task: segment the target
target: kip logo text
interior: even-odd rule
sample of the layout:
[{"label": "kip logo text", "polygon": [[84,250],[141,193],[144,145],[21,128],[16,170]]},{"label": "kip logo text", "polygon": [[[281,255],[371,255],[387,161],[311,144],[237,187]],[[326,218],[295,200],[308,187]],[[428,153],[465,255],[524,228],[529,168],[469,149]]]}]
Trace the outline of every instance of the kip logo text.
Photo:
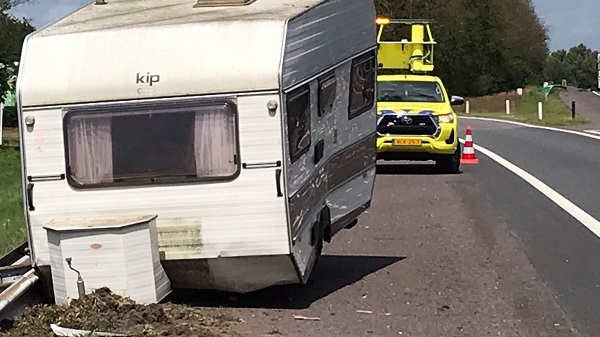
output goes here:
[{"label": "kip logo text", "polygon": [[149,84],[147,85],[152,86],[155,84],[160,82],[160,75],[153,75],[148,72],[149,73],[143,74],[137,73],[136,82],[136,84]]}]

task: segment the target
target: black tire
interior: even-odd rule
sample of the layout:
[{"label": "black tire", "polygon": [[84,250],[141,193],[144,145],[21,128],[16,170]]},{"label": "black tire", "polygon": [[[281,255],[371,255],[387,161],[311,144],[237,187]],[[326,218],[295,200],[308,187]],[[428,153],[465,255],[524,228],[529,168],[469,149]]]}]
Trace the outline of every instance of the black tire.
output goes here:
[{"label": "black tire", "polygon": [[315,266],[322,254],[325,238],[325,232],[329,223],[329,209],[327,208],[321,211],[318,224],[318,234],[316,240],[316,251]]},{"label": "black tire", "polygon": [[324,246],[323,235],[323,231],[320,224],[316,225],[321,229],[317,232],[316,242],[315,241],[316,248],[314,260],[314,262],[312,262],[312,266],[310,268],[310,274],[306,280],[307,281],[303,284],[306,285],[310,285],[314,283],[316,277],[314,271],[315,268],[319,262],[321,257],[323,248]]},{"label": "black tire", "polygon": [[436,161],[436,165],[439,170],[444,173],[455,174],[461,173],[460,171],[461,147],[459,143],[456,151],[451,155],[443,155],[439,157]]},{"label": "black tire", "polygon": [[314,262],[312,264],[310,274],[306,280],[305,285],[309,285],[313,283],[315,278],[314,273],[314,269],[317,265],[321,257],[324,246],[325,239],[327,236],[325,231],[330,230],[330,210],[326,207],[320,213],[318,222],[315,225],[314,230],[316,231],[314,236],[315,242],[314,241],[316,251],[315,252]]}]

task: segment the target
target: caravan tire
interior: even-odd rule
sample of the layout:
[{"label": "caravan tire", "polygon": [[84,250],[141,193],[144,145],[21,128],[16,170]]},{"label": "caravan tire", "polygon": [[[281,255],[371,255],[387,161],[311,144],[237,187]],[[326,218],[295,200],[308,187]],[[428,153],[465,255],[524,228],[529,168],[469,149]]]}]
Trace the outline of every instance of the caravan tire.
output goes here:
[{"label": "caravan tire", "polygon": [[312,268],[311,273],[308,278],[306,284],[307,285],[313,284],[315,280],[315,270],[320,260],[320,258],[322,254],[323,242],[322,238],[322,234],[321,233],[321,238],[317,239],[315,257]]},{"label": "caravan tire", "polygon": [[327,235],[327,231],[331,231],[330,219],[330,215],[329,208],[325,207],[320,213],[319,220],[316,224],[318,230],[316,231],[317,235],[315,239],[315,247],[316,249],[315,254],[315,258],[311,269],[311,274],[307,280],[306,285],[314,283],[314,270],[318,263],[322,254],[325,239]]},{"label": "caravan tire", "polygon": [[316,250],[315,259],[314,265],[316,266],[322,253],[323,248],[324,244],[324,236],[326,225],[324,225],[322,221],[318,221],[320,222],[317,224],[318,228],[317,232],[318,234],[316,238],[315,246]]}]

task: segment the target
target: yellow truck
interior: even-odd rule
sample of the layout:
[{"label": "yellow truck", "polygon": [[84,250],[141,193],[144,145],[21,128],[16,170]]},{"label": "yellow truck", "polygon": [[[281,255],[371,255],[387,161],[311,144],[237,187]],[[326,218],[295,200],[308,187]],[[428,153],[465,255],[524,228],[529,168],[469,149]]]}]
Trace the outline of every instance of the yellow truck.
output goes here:
[{"label": "yellow truck", "polygon": [[377,138],[378,160],[410,160],[421,161],[434,160],[441,171],[448,173],[460,173],[461,148],[458,139],[458,121],[452,106],[464,104],[464,99],[459,96],[449,96],[440,77],[430,74],[434,71],[433,54],[436,43],[431,35],[430,20],[401,20],[378,17],[376,21],[379,28],[377,37],[378,47],[377,106]]}]

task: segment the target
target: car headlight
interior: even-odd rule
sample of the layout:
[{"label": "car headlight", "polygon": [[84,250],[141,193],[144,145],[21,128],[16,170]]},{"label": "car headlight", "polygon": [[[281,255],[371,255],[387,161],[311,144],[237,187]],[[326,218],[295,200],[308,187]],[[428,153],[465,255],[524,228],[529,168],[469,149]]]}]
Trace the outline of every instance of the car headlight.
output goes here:
[{"label": "car headlight", "polygon": [[452,123],[454,120],[454,114],[452,113],[447,113],[449,114],[439,115],[437,116],[440,123]]}]

